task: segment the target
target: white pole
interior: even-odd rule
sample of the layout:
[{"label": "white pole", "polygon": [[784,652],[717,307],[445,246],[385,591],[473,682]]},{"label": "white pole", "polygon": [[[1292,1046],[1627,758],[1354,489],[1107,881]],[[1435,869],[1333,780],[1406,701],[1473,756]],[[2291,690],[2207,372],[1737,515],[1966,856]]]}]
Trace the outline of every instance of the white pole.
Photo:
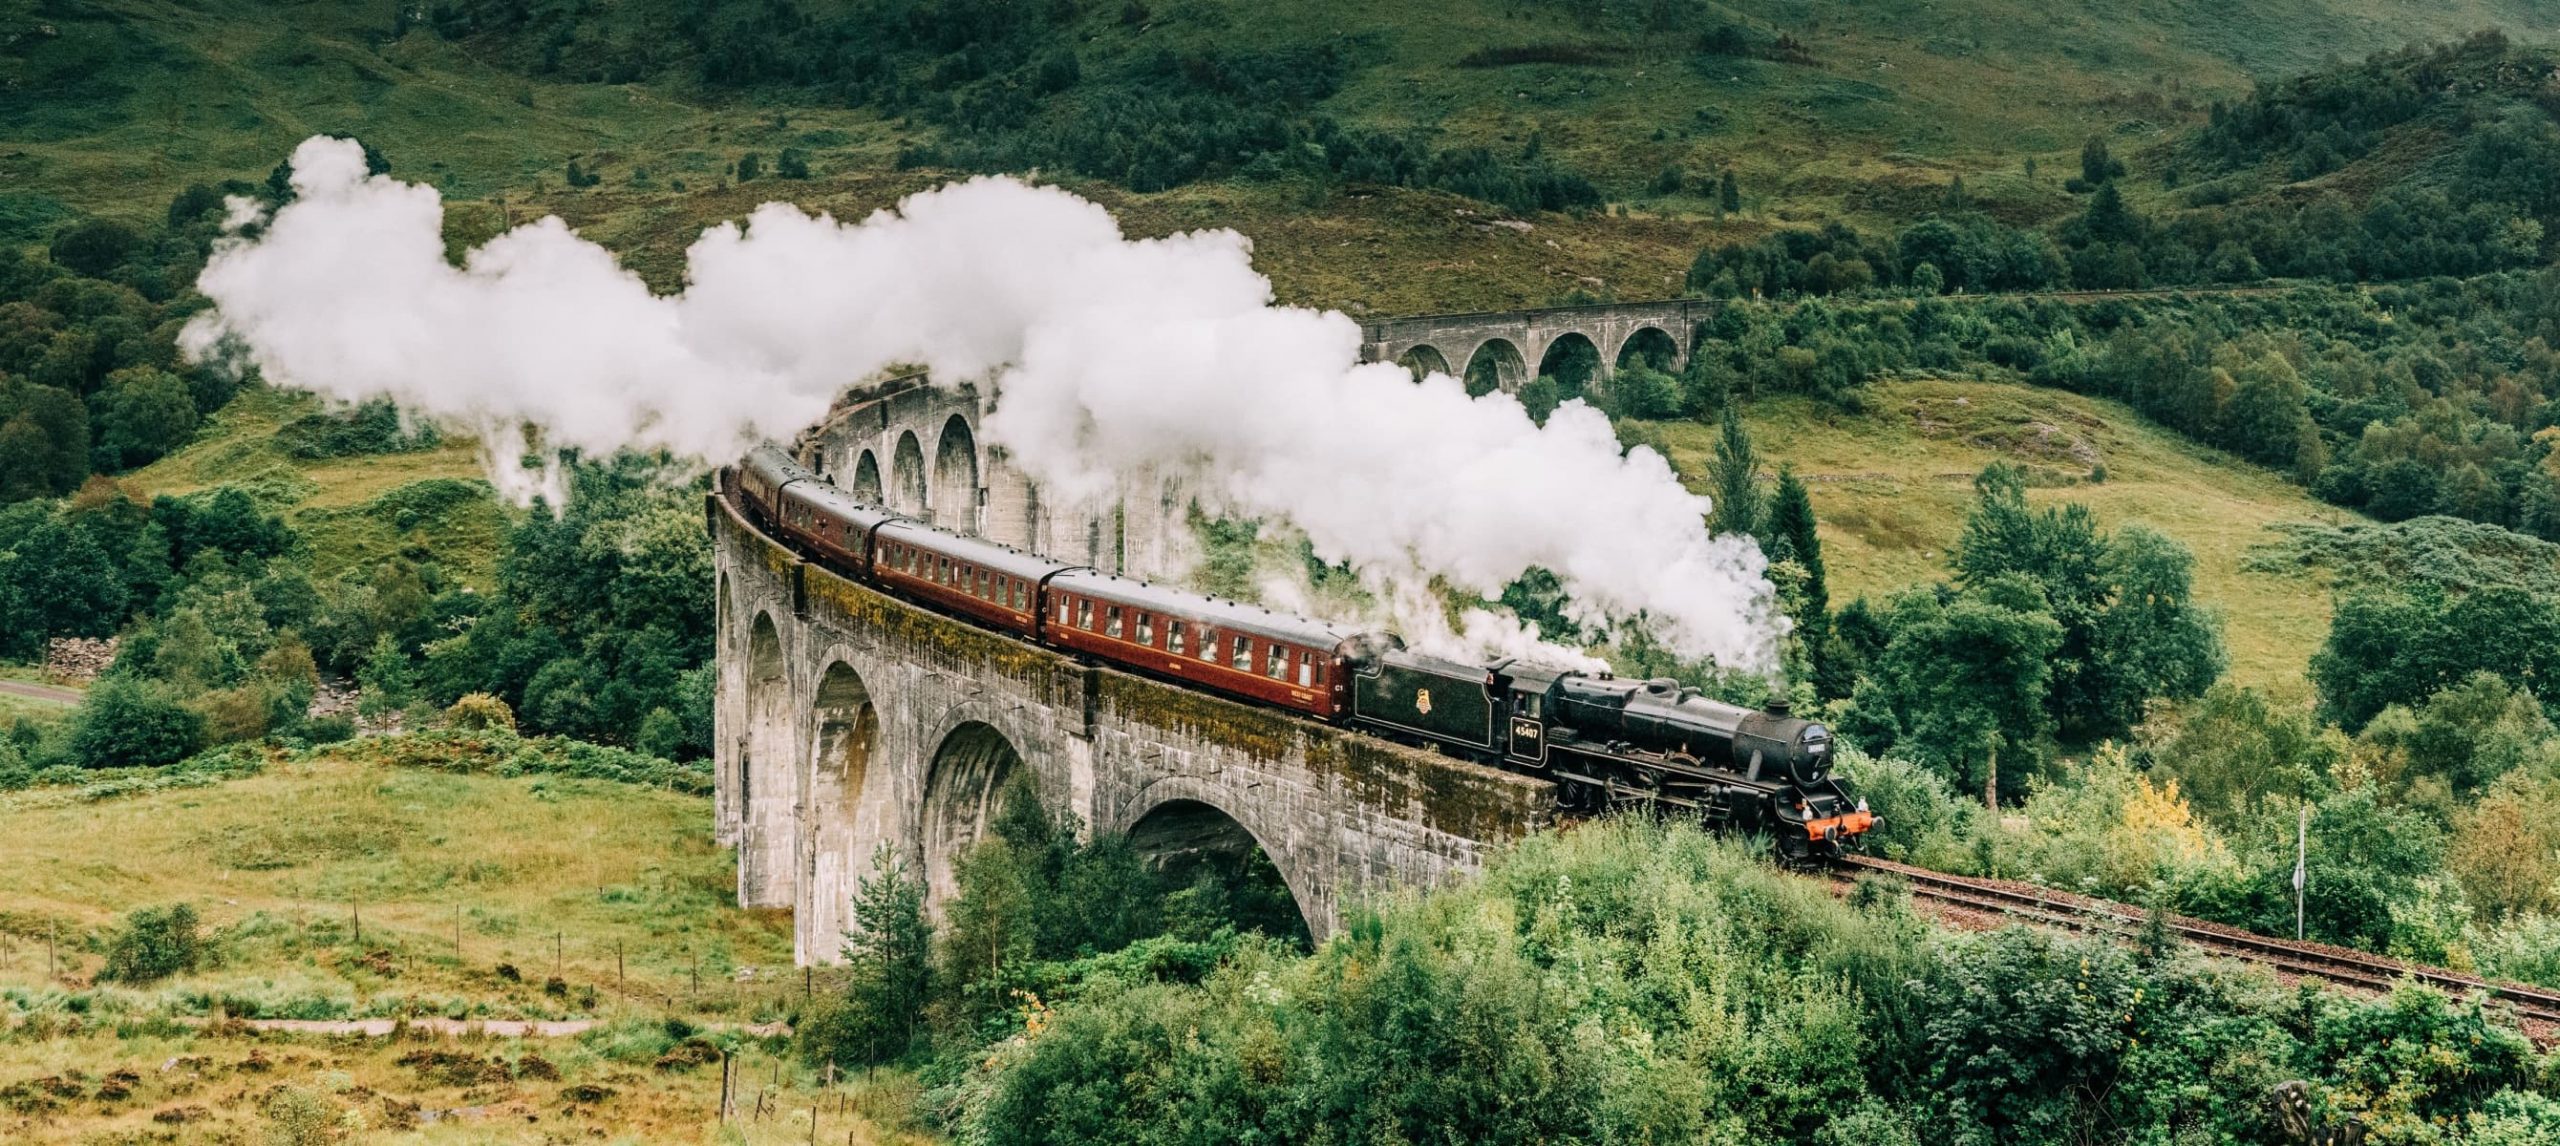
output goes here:
[{"label": "white pole", "polygon": [[2307,853],[2307,823],[2310,809],[2307,803],[2301,807],[2298,823],[2297,848],[2297,865],[2292,877],[2292,884],[2297,898],[2297,941],[2303,939],[2305,931],[2304,920],[2305,915],[2304,898],[2306,883]]}]

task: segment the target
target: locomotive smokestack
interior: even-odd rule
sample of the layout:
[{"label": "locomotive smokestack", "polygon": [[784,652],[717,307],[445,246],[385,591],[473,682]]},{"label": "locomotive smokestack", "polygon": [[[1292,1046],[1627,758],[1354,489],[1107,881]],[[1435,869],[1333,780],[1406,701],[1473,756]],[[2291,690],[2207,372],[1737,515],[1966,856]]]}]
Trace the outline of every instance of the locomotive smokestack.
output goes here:
[{"label": "locomotive smokestack", "polygon": [[1782,695],[1772,694],[1764,704],[1764,710],[1771,715],[1784,717],[1791,714],[1791,703],[1788,698]]}]

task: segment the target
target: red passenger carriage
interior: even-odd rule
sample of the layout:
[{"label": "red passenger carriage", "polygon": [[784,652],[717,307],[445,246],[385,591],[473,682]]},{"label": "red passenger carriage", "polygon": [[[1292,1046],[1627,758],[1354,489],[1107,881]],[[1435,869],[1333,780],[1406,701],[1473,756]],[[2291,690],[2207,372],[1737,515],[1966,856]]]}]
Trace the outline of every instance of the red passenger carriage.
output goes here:
[{"label": "red passenger carriage", "polygon": [[1080,568],[1060,572],[1049,580],[1042,634],[1045,643],[1158,676],[1170,677],[1332,720],[1344,713],[1350,674],[1345,657],[1354,640],[1331,626],[1254,607]]},{"label": "red passenger carriage", "polygon": [[992,542],[958,535],[908,520],[895,520],[875,529],[870,572],[875,581],[915,599],[1036,640],[1042,584],[1070,566]]}]

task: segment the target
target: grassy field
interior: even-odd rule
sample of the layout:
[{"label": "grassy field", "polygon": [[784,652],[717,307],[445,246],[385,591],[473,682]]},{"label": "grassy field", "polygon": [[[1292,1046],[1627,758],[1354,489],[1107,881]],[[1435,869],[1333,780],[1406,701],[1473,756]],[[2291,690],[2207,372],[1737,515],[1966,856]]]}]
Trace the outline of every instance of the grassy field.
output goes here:
[{"label": "grassy field", "polygon": [[[617,1141],[714,1141],[718,1066],[661,1066],[671,1017],[703,1028],[784,1018],[801,1000],[786,913],[729,907],[733,870],[727,851],[713,844],[707,799],[604,781],[465,775],[323,757],[217,785],[90,803],[42,789],[0,798],[0,863],[14,875],[0,918],[0,1137],[12,1141],[98,1141],[101,1135],[165,1135],[176,1110],[178,1140],[250,1140],[273,1120],[264,1110],[283,1087],[374,1129],[360,1141],[504,1141],[618,1135]],[[757,1124],[747,1141],[805,1141],[813,1103],[827,1140],[884,1141],[906,1107],[902,1081],[830,1091],[750,1037],[741,1072],[784,1113]],[[202,970],[144,988],[94,985],[104,938],[126,911],[188,901],[204,916],[216,958]],[[326,1019],[379,1016],[600,1020],[602,1029],[581,1037],[526,1040],[430,1037],[365,1040],[185,1026],[220,1010],[233,1016]],[[837,1109],[859,1098],[870,1118]]]},{"label": "grassy field", "polygon": [[488,489],[476,442],[448,437],[432,450],[323,459],[296,459],[277,447],[273,436],[280,425],[322,409],[319,400],[307,394],[259,388],[245,391],[215,415],[187,448],[118,480],[139,497],[189,493],[226,483],[247,487],[270,510],[281,511],[312,547],[313,575],[322,580],[391,555],[413,551],[427,553],[479,589],[490,587],[506,513]]},{"label": "grassy field", "polygon": [[[2334,520],[2353,515],[2319,502],[2273,473],[2179,439],[2119,404],[2010,384],[1933,380],[1880,383],[1857,415],[1798,399],[1765,400],[1748,407],[1749,428],[1767,467],[1790,463],[1807,482],[1818,514],[1834,606],[1863,594],[1872,597],[1948,576],[1948,556],[1974,496],[1970,481],[1987,463],[2005,459],[2028,467],[2036,483],[2030,498],[2041,505],[2067,500],[2089,504],[2105,527],[2142,522],[2178,539],[2197,554],[2197,598],[2223,614],[2233,680],[2259,686],[2298,683],[2327,630],[2330,603],[2326,589],[2297,577],[2245,571],[2241,560],[2250,547],[2277,539],[2264,527],[2278,521]],[[1686,423],[1661,426],[1677,468],[1698,483],[1714,447],[1713,428]],[[2088,480],[2099,463],[2106,468],[2103,483]]]}]

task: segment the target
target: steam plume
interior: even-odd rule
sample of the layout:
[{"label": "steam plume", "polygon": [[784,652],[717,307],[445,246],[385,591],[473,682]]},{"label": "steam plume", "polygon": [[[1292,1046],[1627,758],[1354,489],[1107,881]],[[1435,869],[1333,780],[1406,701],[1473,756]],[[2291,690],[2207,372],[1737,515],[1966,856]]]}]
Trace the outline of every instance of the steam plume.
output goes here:
[{"label": "steam plume", "polygon": [[[1055,502],[1107,497],[1126,473],[1175,475],[1215,512],[1287,520],[1328,560],[1351,562],[1375,585],[1410,588],[1432,579],[1489,595],[1533,565],[1556,571],[1587,622],[1645,614],[1669,647],[1733,667],[1768,668],[1782,628],[1756,547],[1706,532],[1707,499],[1686,492],[1653,450],[1622,452],[1603,414],[1570,402],[1540,427],[1508,396],[1467,397],[1457,379],[1435,375],[1416,385],[1400,365],[1357,363],[1360,329],[1343,314],[1275,306],[1244,237],[1226,229],[1128,241],[1105,209],[1059,190],[985,177],[927,192],[853,225],[777,203],[708,230],[690,247],[687,289],[662,297],[554,217],[514,229],[449,265],[435,190],[367,173],[356,143],[314,137],[293,154],[295,201],[223,244],[199,282],[216,306],[187,329],[190,355],[243,354],[273,381],[348,400],[382,397],[504,442],[533,426],[547,447],[663,449],[716,463],[817,421],[840,388],[894,364],[923,364],[937,380],[992,379],[1002,400],[983,428]],[[523,498],[538,484],[513,462],[492,466],[502,487]]]}]

